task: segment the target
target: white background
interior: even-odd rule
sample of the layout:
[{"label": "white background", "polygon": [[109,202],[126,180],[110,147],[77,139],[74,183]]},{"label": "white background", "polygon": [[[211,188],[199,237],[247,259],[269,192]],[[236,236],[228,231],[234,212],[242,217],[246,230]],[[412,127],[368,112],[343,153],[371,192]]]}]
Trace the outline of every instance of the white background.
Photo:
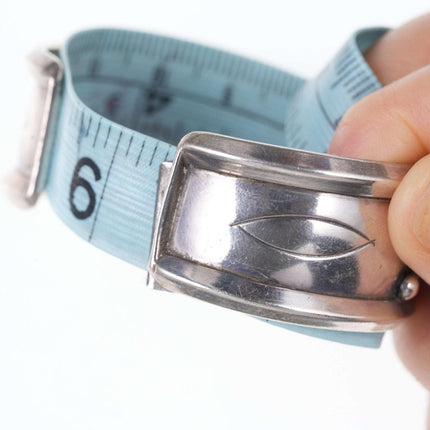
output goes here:
[{"label": "white background", "polygon": [[[177,295],[151,291],[144,288],[145,273],[94,248],[74,235],[56,217],[44,197],[34,210],[18,211],[2,194],[0,203],[0,429],[180,429],[420,429],[424,427],[427,394],[402,366],[395,353],[391,336],[387,336],[380,350],[370,350],[313,339],[265,324],[250,317]],[[2,55],[0,73],[0,173],[2,178],[13,166],[24,119],[27,93],[32,84],[24,60],[26,53],[39,46],[59,44],[75,30],[97,26],[117,26],[158,32],[209,44],[253,57],[309,77],[317,73],[356,28],[375,25],[396,26],[427,10],[428,1],[299,1],[293,2],[266,0],[257,2],[225,0],[138,1],[126,0],[111,3],[76,0],[66,2],[42,0],[29,2],[0,0],[0,47]]]}]

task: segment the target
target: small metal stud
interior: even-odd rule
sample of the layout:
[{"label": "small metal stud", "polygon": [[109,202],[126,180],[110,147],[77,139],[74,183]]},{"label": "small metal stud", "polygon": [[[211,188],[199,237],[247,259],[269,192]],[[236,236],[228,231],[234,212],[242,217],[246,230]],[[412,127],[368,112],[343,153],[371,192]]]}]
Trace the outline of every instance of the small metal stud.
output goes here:
[{"label": "small metal stud", "polygon": [[420,283],[418,278],[415,274],[411,274],[407,276],[406,276],[404,280],[402,282],[399,287],[398,295],[401,300],[410,300],[415,297],[418,293],[419,289],[419,283]]}]

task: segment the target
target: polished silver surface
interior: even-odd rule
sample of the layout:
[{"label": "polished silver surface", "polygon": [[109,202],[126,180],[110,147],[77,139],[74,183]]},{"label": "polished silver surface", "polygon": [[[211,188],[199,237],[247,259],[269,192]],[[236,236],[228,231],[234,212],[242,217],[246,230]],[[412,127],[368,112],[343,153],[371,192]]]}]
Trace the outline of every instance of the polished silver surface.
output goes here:
[{"label": "polished silver surface", "polygon": [[[157,224],[158,226],[159,218],[161,215],[163,202],[168,188],[168,186],[172,164],[171,162],[163,162],[160,166],[159,172],[156,205],[156,209],[154,219],[154,228]],[[172,291],[163,287],[163,285],[155,281],[148,271],[147,282],[147,287],[156,290],[167,292],[171,292]],[[152,234],[152,242],[156,234],[155,227]]]},{"label": "polished silver surface", "polygon": [[30,206],[35,204],[39,193],[43,187],[48,167],[48,163],[54,131],[55,121],[58,109],[58,103],[63,73],[63,67],[61,61],[54,51],[37,51],[29,57],[30,65],[37,82],[31,111],[25,133],[18,166],[9,179],[11,198],[20,206]]},{"label": "polished silver surface", "polygon": [[204,300],[264,318],[318,327],[352,331],[381,331],[389,328],[412,311],[412,303],[407,300],[406,290],[415,290],[413,274],[405,280],[405,267],[396,255],[390,243],[387,226],[388,200],[410,166],[355,160],[296,150],[207,133],[191,133],[182,140],[172,167],[168,184],[160,187],[159,210],[155,227],[150,269],[156,283],[169,290],[182,292]]}]

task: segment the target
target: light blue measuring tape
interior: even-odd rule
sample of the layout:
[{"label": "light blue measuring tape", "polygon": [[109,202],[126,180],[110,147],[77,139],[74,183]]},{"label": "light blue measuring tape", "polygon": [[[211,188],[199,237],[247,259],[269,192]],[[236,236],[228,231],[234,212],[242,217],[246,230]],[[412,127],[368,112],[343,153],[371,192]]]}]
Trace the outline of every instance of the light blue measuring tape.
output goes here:
[{"label": "light blue measuring tape", "polygon": [[[195,130],[215,132],[251,140],[315,151],[325,152],[336,127],[345,111],[353,104],[381,86],[361,54],[385,32],[385,28],[361,30],[352,35],[336,56],[315,79],[308,81],[286,72],[231,54],[195,44],[155,35],[127,31],[103,29],[81,32],[69,39],[60,53],[64,66],[64,82],[46,186],[52,206],[61,219],[81,237],[107,252],[142,268],[147,269],[154,218],[160,163],[173,159],[178,141],[187,133]],[[303,333],[352,344],[377,347],[382,339],[381,333],[349,333],[274,323]]]}]

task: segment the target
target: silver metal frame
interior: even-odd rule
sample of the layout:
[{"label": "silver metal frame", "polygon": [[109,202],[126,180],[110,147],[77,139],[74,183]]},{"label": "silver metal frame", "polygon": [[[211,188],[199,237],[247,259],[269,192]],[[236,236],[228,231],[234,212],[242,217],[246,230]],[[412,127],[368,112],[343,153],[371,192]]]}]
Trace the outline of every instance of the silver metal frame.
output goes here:
[{"label": "silver metal frame", "polygon": [[55,50],[36,51],[28,58],[37,83],[32,110],[26,130],[18,167],[9,179],[10,193],[15,203],[21,206],[31,206],[35,204],[38,196],[44,185],[49,164],[49,157],[54,135],[63,75],[63,65]]},{"label": "silver metal frame", "polygon": [[[190,133],[181,141],[172,167],[163,166],[160,177],[158,212],[156,219],[149,269],[157,285],[164,289],[183,293],[219,305],[260,317],[307,326],[352,331],[383,331],[390,328],[412,312],[412,303],[407,301],[418,292],[418,279],[410,274],[395,254],[388,239],[386,212],[390,197],[410,165],[386,164],[337,157],[257,143],[209,133]],[[294,230],[294,241],[307,250],[314,240],[329,248],[321,253],[284,249],[279,246],[280,239],[290,240],[289,235],[283,236],[280,227],[288,226],[292,219],[301,228]],[[340,213],[335,219],[322,216],[315,208],[328,201],[333,203]],[[354,273],[355,288],[335,280],[344,271]],[[338,243],[348,242],[356,233],[359,246],[337,253]],[[284,214],[288,202],[303,202],[299,204],[302,215]],[[282,269],[283,265],[295,268],[280,280],[276,278],[270,268]],[[264,216],[252,216],[251,221],[237,222],[241,215],[267,210],[274,212]],[[304,280],[311,270],[318,274],[307,284]],[[220,257],[219,241],[229,244]],[[255,222],[254,230],[245,231],[243,226]],[[215,206],[220,208],[213,217],[208,211]],[[367,238],[368,224],[375,237]],[[272,200],[280,196],[283,200],[274,205]],[[232,212],[231,219],[226,221],[225,212]],[[200,234],[212,227],[216,232]],[[310,224],[315,231],[305,231]],[[379,272],[373,269],[385,265]],[[348,222],[341,220],[346,213]],[[323,284],[329,287],[320,289]]]}]

